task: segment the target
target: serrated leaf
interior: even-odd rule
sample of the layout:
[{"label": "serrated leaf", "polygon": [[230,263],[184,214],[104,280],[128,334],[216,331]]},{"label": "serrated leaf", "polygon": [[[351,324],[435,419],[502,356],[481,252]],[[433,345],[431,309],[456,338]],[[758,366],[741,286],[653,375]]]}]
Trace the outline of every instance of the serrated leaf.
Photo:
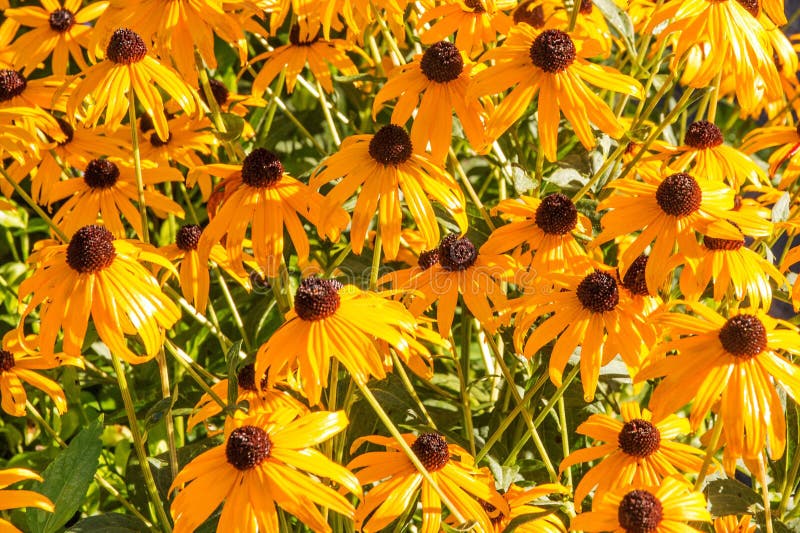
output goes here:
[{"label": "serrated leaf", "polygon": [[573,168],[562,168],[555,171],[548,176],[547,181],[552,184],[556,185],[562,189],[570,189],[585,185],[588,180],[588,178]]},{"label": "serrated leaf", "polygon": [[41,474],[45,482],[33,484],[30,489],[49,497],[56,509],[53,513],[32,509],[27,512],[28,525],[32,531],[39,533],[52,533],[59,530],[80,508],[98,467],[100,454],[102,450],[101,436],[103,429],[102,419],[97,419],[84,428]]},{"label": "serrated leaf", "polygon": [[634,31],[633,24],[628,14],[619,8],[619,6],[612,0],[596,0],[592,3],[598,7],[610,26],[614,28],[620,35],[623,39],[629,51],[635,53],[636,49],[634,42]]},{"label": "serrated leaf", "polygon": [[781,222],[785,221],[789,218],[790,196],[788,192],[784,192],[774,204],[772,210],[772,222]]},{"label": "serrated leaf", "polygon": [[139,519],[133,516],[116,513],[107,514],[92,516],[82,520],[67,530],[66,533],[137,533],[150,531],[146,524]]}]

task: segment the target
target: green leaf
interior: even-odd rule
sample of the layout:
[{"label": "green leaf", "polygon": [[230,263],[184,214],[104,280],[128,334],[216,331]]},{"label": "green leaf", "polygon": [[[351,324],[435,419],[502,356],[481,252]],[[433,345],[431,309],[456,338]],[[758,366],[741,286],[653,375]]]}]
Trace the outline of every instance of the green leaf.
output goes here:
[{"label": "green leaf", "polygon": [[615,29],[620,35],[630,53],[635,57],[636,51],[633,25],[629,15],[619,8],[613,0],[595,0],[594,3],[598,8],[606,19],[609,25]]},{"label": "green leaf", "polygon": [[240,339],[231,346],[226,355],[228,380],[228,386],[227,403],[232,406],[236,405],[238,396],[238,387],[237,380],[238,366],[240,362],[239,352],[240,352],[242,345],[242,341]]},{"label": "green leaf", "polygon": [[82,520],[67,530],[66,533],[136,533],[149,531],[146,525],[139,519],[133,516],[114,513],[92,516]]},{"label": "green leaf", "polygon": [[733,479],[714,479],[708,483],[705,489],[710,506],[710,512],[714,516],[738,515],[752,513],[752,507],[761,503],[761,496],[749,487],[738,481]]},{"label": "green leaf", "polygon": [[103,430],[103,419],[97,419],[84,428],[42,473],[44,483],[34,483],[31,489],[50,498],[55,507],[54,513],[37,510],[28,510],[27,515],[28,525],[33,532],[52,533],[59,530],[78,510],[82,504],[97,469],[102,446],[100,438]]}]

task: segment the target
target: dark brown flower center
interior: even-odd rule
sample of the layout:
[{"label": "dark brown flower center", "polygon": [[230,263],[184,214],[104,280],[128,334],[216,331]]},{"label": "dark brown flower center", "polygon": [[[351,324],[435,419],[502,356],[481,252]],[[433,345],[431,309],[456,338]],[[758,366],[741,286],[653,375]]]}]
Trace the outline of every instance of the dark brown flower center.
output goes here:
[{"label": "dark brown flower center", "polygon": [[464,64],[463,59],[459,51],[454,44],[447,41],[439,41],[428,48],[423,55],[420,64],[421,71],[429,80],[440,83],[444,83],[452,81],[458,78],[462,72]]},{"label": "dark brown flower center", "polygon": [[631,264],[622,279],[622,285],[632,293],[641,296],[646,296],[650,294],[647,287],[645,273],[648,260],[648,256],[644,255],[639,255]]},{"label": "dark brown flower center", "polygon": [[0,373],[6,372],[11,370],[15,365],[15,360],[14,356],[11,352],[1,349],[0,350]]},{"label": "dark brown flower center", "polygon": [[651,533],[656,531],[663,518],[663,508],[662,504],[658,498],[649,492],[644,490],[635,490],[626,494],[620,503],[618,510],[618,520],[621,527],[628,533]]},{"label": "dark brown flower center", "polygon": [[467,269],[473,265],[477,259],[478,253],[476,248],[472,242],[466,237],[458,238],[455,234],[450,234],[443,239],[440,244],[438,250],[438,260],[443,269],[450,271],[462,271]]},{"label": "dark brown flower center", "polygon": [[340,305],[340,297],[338,292],[342,284],[336,280],[324,279],[313,276],[304,279],[300,284],[295,296],[294,308],[300,318],[307,321],[321,320],[334,314]]},{"label": "dark brown flower center", "polygon": [[734,204],[732,210],[734,211],[738,211],[741,209],[742,205],[742,199],[741,195],[737,194],[734,197]]},{"label": "dark brown flower center", "polygon": [[765,350],[767,346],[767,331],[761,320],[757,316],[746,314],[741,314],[729,318],[719,332],[718,337],[724,349],[732,355],[745,359],[756,356]]},{"label": "dark brown flower center", "polygon": [[375,133],[370,141],[368,150],[371,157],[380,164],[387,165],[399,165],[405,162],[411,157],[413,150],[411,140],[407,132],[400,126],[394,124],[390,124],[383,127]]},{"label": "dark brown flower center", "polygon": [[656,192],[656,200],[659,206],[666,214],[677,217],[684,217],[690,215],[699,209],[702,201],[702,192],[696,180],[688,174],[684,173],[676,173],[665,178],[659,185]]},{"label": "dark brown flower center", "polygon": [[59,33],[63,33],[69,30],[75,23],[75,18],[73,13],[69,10],[61,8],[50,13],[49,18],[49,24],[52,30]]},{"label": "dark brown flower center", "polygon": [[740,5],[754,17],[758,17],[760,10],[759,0],[737,0]]},{"label": "dark brown flower center", "polygon": [[502,521],[505,515],[500,511],[492,504],[482,499],[478,498],[478,502],[481,506],[486,512],[491,522],[497,527]]},{"label": "dark brown flower center", "polygon": [[548,73],[555,74],[563,71],[567,68],[574,62],[576,55],[576,49],[574,43],[567,33],[556,29],[550,29],[544,31],[536,37],[530,48],[529,55],[534,65],[539,68]]},{"label": "dark brown flower center", "polygon": [[120,174],[118,166],[114,163],[106,159],[93,159],[88,163],[84,172],[84,181],[91,189],[106,189],[115,185],[119,178]]},{"label": "dark brown flower center", "polygon": [[[251,363],[244,366],[237,372],[237,381],[239,388],[253,392],[258,392],[255,382],[255,365]],[[260,389],[263,390],[267,388],[268,379],[265,374],[260,381]]]},{"label": "dark brown flower center", "polygon": [[96,225],[89,225],[81,228],[73,235],[67,247],[67,253],[66,262],[71,268],[79,273],[96,273],[110,266],[116,257],[116,253],[113,243],[114,238],[111,232],[104,227]]},{"label": "dark brown flower center", "polygon": [[166,140],[162,140],[160,136],[159,136],[157,132],[153,132],[149,137],[149,141],[152,146],[157,148],[165,146],[172,140],[172,133],[168,131],[168,136]]},{"label": "dark brown flower center", "polygon": [[684,144],[693,148],[700,149],[715,147],[723,143],[723,138],[721,130],[714,124],[705,120],[702,120],[691,123],[688,127],[684,139]]},{"label": "dark brown flower center", "polygon": [[588,15],[592,13],[593,7],[593,1],[591,0],[581,0],[581,4],[579,10],[580,14]]},{"label": "dark brown flower center", "polygon": [[732,251],[739,250],[745,243],[744,238],[737,240],[732,240],[703,236],[703,244],[707,249],[715,251],[724,250]]},{"label": "dark brown flower center", "polygon": [[650,422],[642,419],[634,419],[624,424],[624,425],[618,436],[618,444],[621,450],[627,455],[639,458],[646,458],[658,451],[661,439],[660,433],[656,426]]},{"label": "dark brown flower center", "polygon": [[[214,99],[220,107],[227,103],[230,93],[228,88],[219,80],[212,78],[209,81],[209,86]],[[201,90],[200,95],[203,101],[207,104],[208,103],[205,91]]]},{"label": "dark brown flower center", "polygon": [[513,20],[515,24],[525,23],[537,29],[544,27],[546,21],[545,20],[543,5],[540,3],[534,6],[532,5],[538,0],[528,0],[528,1],[521,3],[513,13]]},{"label": "dark brown flower center", "polygon": [[430,268],[439,262],[438,249],[434,249],[421,252],[418,261],[418,265],[421,269],[426,270]]},{"label": "dark brown flower center", "polygon": [[[800,122],[798,122],[796,126],[796,132],[798,136],[799,138],[800,136]],[[2,72],[1,70],[0,73]]]},{"label": "dark brown flower center", "polygon": [[241,471],[245,471],[253,468],[259,465],[270,456],[272,448],[272,442],[267,432],[258,427],[249,425],[237,428],[232,431],[226,444],[226,457],[228,462],[237,469]]},{"label": "dark brown flower center", "polygon": [[181,227],[178,231],[176,237],[176,244],[178,248],[186,252],[197,249],[202,232],[202,228],[198,225],[194,224],[188,224]]},{"label": "dark brown flower center", "polygon": [[[140,120],[139,124],[139,128],[143,134],[149,131],[154,130],[154,124],[152,118],[149,114],[143,114]],[[170,118],[169,116],[166,118]]]},{"label": "dark brown flower center", "polygon": [[429,472],[434,472],[443,468],[449,462],[450,454],[447,443],[442,435],[435,432],[420,434],[411,446],[412,450]]},{"label": "dark brown flower center", "polygon": [[483,5],[480,0],[465,0],[466,7],[470,8],[475,13],[484,13],[485,9]]},{"label": "dark brown flower center", "polygon": [[300,27],[298,24],[294,24],[290,29],[289,38],[290,43],[295,46],[308,46],[315,43],[319,40],[319,34],[317,33],[314,37],[308,38],[305,40],[301,40],[300,35]]},{"label": "dark brown flower center", "polygon": [[263,148],[257,148],[250,153],[243,161],[241,170],[242,180],[245,184],[255,188],[264,188],[269,187],[277,183],[284,173],[284,168],[277,155],[270,151]]},{"label": "dark brown flower center", "polygon": [[27,82],[20,72],[9,69],[0,69],[0,102],[8,101],[17,96],[21,95],[27,87]]},{"label": "dark brown flower center", "polygon": [[110,60],[118,64],[132,64],[140,61],[147,55],[147,47],[141,36],[132,30],[126,28],[116,29],[112,36],[106,50],[106,57]]},{"label": "dark brown flower center", "polygon": [[616,280],[610,274],[600,271],[595,271],[584,278],[579,284],[576,290],[577,297],[584,308],[595,313],[600,313],[613,311],[616,307],[619,301],[619,293]]},{"label": "dark brown flower center", "polygon": [[577,210],[571,199],[562,193],[551,193],[542,200],[535,213],[535,221],[537,226],[545,233],[553,235],[565,235],[574,229],[577,223]]}]

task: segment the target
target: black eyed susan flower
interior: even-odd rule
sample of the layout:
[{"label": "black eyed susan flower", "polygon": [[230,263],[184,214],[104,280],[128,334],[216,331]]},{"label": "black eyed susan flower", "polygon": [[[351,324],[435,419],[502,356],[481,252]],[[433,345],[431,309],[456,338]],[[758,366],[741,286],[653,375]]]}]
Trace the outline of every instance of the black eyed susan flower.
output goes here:
[{"label": "black eyed susan flower", "polygon": [[[2,409],[7,413],[13,416],[25,416],[27,395],[23,386],[23,382],[41,390],[49,396],[60,413],[67,412],[67,403],[63,390],[56,382],[36,372],[38,370],[47,370],[66,364],[83,367],[82,359],[62,354],[55,354],[45,355],[35,352],[31,352],[20,345],[17,332],[12,330],[3,337],[0,347],[0,394],[2,398]],[[35,339],[29,338],[27,343],[35,345]]]},{"label": "black eyed susan flower", "polygon": [[170,95],[187,114],[194,115],[198,112],[198,95],[179,75],[150,55],[145,42],[139,34],[127,28],[114,30],[105,52],[105,59],[84,72],[83,77],[75,86],[66,103],[67,116],[74,117],[79,115],[79,107],[91,96],[85,108],[85,123],[94,127],[105,112],[105,126],[112,131],[116,130],[128,113],[129,91],[134,91],[137,100],[152,120],[156,131],[162,139],[167,139],[169,134],[163,100],[157,86]]},{"label": "black eyed susan flower", "polygon": [[317,188],[332,180],[343,177],[326,196],[321,223],[324,232],[334,221],[330,215],[361,188],[354,210],[350,234],[353,251],[360,255],[370,222],[377,212],[383,249],[388,260],[394,259],[399,251],[402,217],[400,198],[401,192],[411,215],[425,239],[427,250],[436,247],[440,239],[439,227],[429,197],[440,203],[455,221],[463,233],[468,227],[463,193],[453,178],[426,154],[423,147],[414,145],[406,132],[401,126],[390,124],[381,128],[373,135],[355,135],[345,139],[339,151],[323,161],[320,168],[311,179],[310,186]]},{"label": "black eyed susan flower", "polygon": [[[650,404],[656,418],[675,411],[692,402],[690,422],[695,429],[718,401],[720,419],[727,448],[733,457],[756,458],[764,452],[766,445],[772,458],[782,457],[786,439],[786,421],[776,385],[780,384],[793,398],[800,398],[800,369],[777,352],[784,351],[795,355],[800,353],[800,335],[794,327],[777,327],[779,322],[760,312],[738,312],[727,319],[703,305],[686,304],[697,316],[680,313],[667,313],[659,317],[659,323],[670,331],[671,340],[653,348],[653,363],[641,370],[636,381],[664,376],[664,380],[655,389]],[[676,356],[657,357],[673,350],[678,351]]]},{"label": "black eyed susan flower", "polygon": [[302,415],[290,409],[273,411],[255,410],[245,416],[240,411],[226,422],[225,443],[200,455],[182,469],[173,482],[170,492],[186,484],[173,501],[171,508],[176,533],[187,533],[195,530],[222,502],[222,511],[217,528],[221,531],[279,531],[277,507],[295,516],[307,527],[316,532],[330,532],[331,528],[318,509],[319,505],[350,518],[354,515],[353,506],[344,496],[319,480],[324,477],[349,492],[361,496],[361,488],[357,479],[346,469],[327,458],[313,447],[343,431],[348,423],[345,413],[321,411]]},{"label": "black eyed susan flower", "polygon": [[14,40],[10,48],[14,56],[14,63],[28,75],[42,62],[52,56],[51,66],[53,74],[58,77],[66,77],[70,56],[81,70],[88,68],[84,60],[83,50],[88,44],[88,36],[92,29],[87,23],[99,17],[108,6],[108,2],[99,2],[91,3],[81,9],[82,0],[66,0],[63,4],[57,0],[40,0],[41,6],[32,5],[5,10],[4,15],[31,29]]},{"label": "black eyed susan flower", "polygon": [[509,223],[494,230],[487,241],[481,248],[481,253],[490,254],[497,254],[506,252],[528,250],[521,262],[528,266],[533,276],[544,276],[552,272],[562,272],[566,270],[576,272],[584,271],[590,266],[586,252],[576,237],[590,240],[592,232],[591,220],[579,213],[571,199],[561,193],[552,193],[541,199],[525,196],[514,199],[503,200],[492,210],[492,214],[498,214]]},{"label": "black eyed susan flower", "polygon": [[590,122],[612,137],[619,138],[625,130],[606,103],[587,87],[586,82],[601,88],[640,97],[643,89],[638,82],[612,68],[589,63],[584,57],[594,55],[582,40],[554,28],[538,32],[529,25],[515,25],[502,45],[485,53],[486,61],[494,61],[493,65],[474,76],[470,93],[478,96],[501,93],[510,87],[516,86],[501,102],[490,117],[487,135],[495,140],[525,113],[532,99],[538,94],[538,124],[539,138],[546,156],[551,162],[556,160],[558,130],[560,113],[564,113],[582,144],[589,150],[595,145],[595,136],[591,129]]},{"label": "black eyed susan flower", "polygon": [[224,43],[228,43],[237,49],[240,62],[245,63],[247,48],[242,26],[234,13],[247,7],[246,0],[207,0],[168,2],[161,0],[143,0],[135,3],[124,0],[111,0],[109,7],[97,22],[92,34],[92,43],[88,51],[93,52],[112,32],[121,27],[128,27],[152,43],[159,58],[170,58],[184,79],[196,86],[197,73],[194,52],[196,48],[209,69],[217,69],[214,47],[215,35]]},{"label": "black eyed susan flower", "polygon": [[[251,363],[240,368],[237,373],[236,384],[238,388],[237,403],[246,402],[249,410],[271,413],[281,411],[303,414],[308,412],[307,407],[286,392],[277,388],[269,386],[266,375],[256,385],[255,376],[255,365]],[[222,412],[222,407],[214,400],[210,394],[205,393],[200,398],[187,422],[187,431],[191,431],[197,425]],[[227,398],[230,380],[221,380],[210,389],[220,398]]]},{"label": "black eyed susan flower", "polygon": [[[117,238],[124,238],[127,231],[120,218],[121,213],[141,239],[143,227],[141,217],[136,205],[139,199],[134,170],[120,161],[115,161],[108,159],[92,159],[86,166],[81,177],[73,178],[53,184],[49,196],[50,203],[66,199],[54,216],[53,221],[68,235],[75,233],[78,228],[95,223],[100,217],[108,230]],[[145,188],[144,195],[146,206],[165,216],[170,213],[183,218],[183,210],[177,203],[151,188]],[[167,166],[154,168],[142,168],[143,184],[151,186],[168,181],[183,181],[183,176],[176,169]]]},{"label": "black eyed susan flower", "polygon": [[492,308],[505,308],[508,304],[500,282],[514,279],[520,268],[516,261],[509,256],[480,253],[469,238],[450,234],[443,239],[434,253],[428,252],[420,256],[419,266],[415,269],[416,273],[402,286],[397,288],[413,291],[413,299],[408,308],[417,317],[437,301],[437,329],[444,336],[449,335],[460,295],[469,311],[490,331],[494,331],[498,325]]},{"label": "black eyed susan flower", "polygon": [[392,114],[392,123],[405,124],[411,116],[414,110],[418,108],[411,130],[412,145],[424,148],[430,145],[434,160],[444,162],[451,143],[453,111],[457,115],[468,140],[474,149],[482,146],[485,115],[484,107],[477,98],[468,98],[467,90],[475,65],[450,42],[440,41],[430,46],[424,53],[415,57],[413,61],[392,71],[389,79],[375,97],[373,108],[373,120],[386,101],[399,97]]},{"label": "black eyed susan flower", "polygon": [[679,59],[686,56],[688,60],[682,74],[682,81],[692,87],[702,88],[709,86],[717,75],[724,72],[732,72],[736,79],[735,90],[739,104],[744,112],[748,113],[760,105],[760,100],[766,95],[768,99],[780,98],[782,90],[777,68],[773,59],[773,49],[765,28],[756,18],[759,9],[758,2],[719,1],[707,0],[684,0],[662,4],[655,10],[645,31],[649,31],[668,20],[667,26],[657,35],[656,46],[666,39],[674,41],[674,55],[673,68],[677,67]]},{"label": "black eyed susan flower", "polygon": [[[583,275],[550,274],[556,289],[550,292],[539,291],[524,296],[510,303],[516,322],[514,336],[515,347],[529,359],[551,340],[557,339],[550,354],[549,373],[551,381],[559,387],[562,382],[562,375],[569,358],[577,346],[581,345],[580,364],[585,401],[590,401],[594,396],[598,381],[600,369],[619,353],[632,373],[641,366],[640,353],[642,340],[649,330],[644,325],[644,319],[633,311],[637,308],[629,305],[627,294],[621,292],[615,276],[600,268]],[[551,315],[531,331],[537,320],[547,314]]]},{"label": "black eyed susan flower", "polygon": [[168,167],[170,163],[178,163],[190,169],[203,165],[204,163],[200,156],[210,156],[219,144],[219,140],[212,130],[212,123],[206,118],[198,119],[184,115],[176,117],[168,117],[168,129],[169,133],[166,139],[162,139],[154,130],[149,116],[145,115],[140,121],[140,129],[144,134],[145,141],[140,146],[142,159],[157,163],[164,167]]},{"label": "black eyed susan flower", "polygon": [[671,414],[662,419],[653,419],[650,412],[641,408],[637,402],[626,402],[619,407],[623,420],[604,414],[593,414],[577,428],[577,433],[588,436],[602,444],[575,451],[562,461],[560,468],[561,472],[574,464],[603,459],[584,474],[575,490],[575,503],[578,508],[591,490],[597,488],[593,498],[598,501],[607,491],[629,486],[658,486],[664,478],[682,473],[697,473],[701,468],[704,454],[702,450],[673,440],[690,432],[689,420]]},{"label": "black eyed susan flower", "polygon": [[[21,70],[5,69],[0,69],[0,108],[8,108],[12,107],[53,110],[63,110],[64,98],[57,93],[64,81],[51,77],[32,79],[24,75]],[[60,137],[61,133],[55,133]]]},{"label": "black eyed susan flower", "polygon": [[[361,485],[377,484],[370,489],[356,510],[356,528],[367,533],[381,531],[416,503],[418,496],[422,504],[422,531],[432,532],[441,530],[442,514],[440,495],[422,476],[394,438],[375,436],[357,438],[351,448],[351,455],[365,442],[385,447],[385,451],[366,452],[356,456],[347,466],[354,471]],[[476,521],[483,531],[491,533],[495,529],[483,505],[488,504],[505,515],[509,514],[508,502],[494,489],[494,482],[490,475],[477,469],[471,456],[460,446],[449,444],[440,433],[424,433],[417,436],[409,433],[402,436],[447,498],[463,516]],[[481,505],[476,498],[486,503]]]},{"label": "black eyed susan flower", "polygon": [[514,6],[515,2],[507,0],[445,0],[424,12],[419,21],[420,25],[429,23],[437,19],[430,27],[421,34],[420,38],[423,44],[431,44],[448,38],[455,34],[455,46],[473,58],[480,54],[486,46],[493,44],[497,41],[498,34],[503,35],[507,33],[511,24],[511,19],[504,11]]},{"label": "black eyed susan flower", "polygon": [[772,301],[772,290],[771,279],[778,288],[787,282],[784,277],[772,263],[746,246],[743,234],[739,239],[723,239],[704,236],[701,244],[695,243],[679,252],[678,262],[684,264],[680,279],[680,290],[687,299],[696,300],[701,296],[710,282],[713,286],[714,301],[721,302],[730,289],[737,301],[743,302],[747,297],[747,306],[769,309]]},{"label": "black eyed susan flower", "polygon": [[[612,40],[608,25],[601,11],[596,9],[592,0],[581,0],[575,24],[574,34],[579,38],[584,40],[584,47],[590,47],[594,49],[587,56],[597,56],[608,57],[611,51]],[[570,9],[565,9],[564,3],[554,0],[526,0],[518,5],[513,14],[514,24],[527,24],[538,30],[549,29],[567,30],[572,14]]]},{"label": "black eyed susan flower", "polygon": [[737,192],[747,180],[758,187],[769,184],[764,171],[751,159],[737,149],[724,145],[722,132],[716,125],[705,120],[692,122],[687,128],[683,145],[675,147],[671,146],[657,147],[658,154],[652,158],[664,160],[668,167],[677,171],[686,171],[700,178],[706,178],[720,182],[726,182]]},{"label": "black eyed susan flower", "polygon": [[[652,244],[646,271],[646,281],[649,292],[655,294],[671,272],[669,264],[676,242],[680,250],[691,246],[696,240],[696,232],[716,238],[737,239],[741,237],[741,231],[726,219],[733,220],[743,228],[753,229],[750,220],[746,222],[741,214],[730,211],[734,206],[734,191],[720,182],[698,179],[687,173],[674,173],[662,178],[642,174],[643,182],[628,178],[612,181],[608,186],[618,192],[598,204],[598,210],[611,208],[601,219],[603,229],[593,243],[597,245],[637,230],[643,230],[622,252],[619,260],[626,268]],[[764,221],[758,221],[755,225],[762,226]]]},{"label": "black eyed susan flower", "polygon": [[[201,313],[205,312],[208,301],[210,278],[207,263],[201,263],[198,248],[202,230],[200,226],[195,224],[183,225],[177,232],[175,243],[161,247],[159,251],[167,259],[172,262],[178,262],[179,280],[181,291],[185,299],[195,307]],[[225,248],[218,244],[214,244],[211,248],[208,258],[218,266],[224,270],[235,280],[246,289],[250,291],[251,285],[250,278],[246,276],[239,276],[231,267],[229,258]],[[255,264],[251,257],[247,256],[244,261],[249,264]]]},{"label": "black eyed susan flower", "polygon": [[[320,227],[322,196],[305,184],[286,174],[277,155],[263,148],[257,148],[246,157],[241,165],[213,164],[195,168],[196,172],[220,176],[223,180],[217,187],[222,202],[216,212],[209,201],[209,223],[204,229],[198,246],[201,264],[206,262],[210,256],[212,248],[225,237],[225,245],[233,272],[242,277],[247,277],[243,265],[243,244],[248,225],[252,225],[251,236],[254,258],[267,277],[276,277],[283,256],[284,244],[284,230],[287,231],[301,261],[305,261],[309,254],[309,243],[307,234],[300,219],[300,215],[316,226]],[[347,215],[339,206],[326,215],[331,222],[324,232],[332,240],[337,240],[340,230],[347,225]]]},{"label": "black eyed susan flower", "polygon": [[744,139],[742,149],[745,153],[752,153],[769,148],[778,147],[778,149],[771,153],[768,160],[769,164],[768,170],[770,177],[775,176],[780,168],[785,164],[782,173],[782,178],[778,187],[784,189],[790,187],[800,175],[800,122],[796,127],[788,126],[771,126],[754,129]]},{"label": "black eyed susan flower", "polygon": [[252,94],[259,97],[282,70],[286,72],[286,89],[290,94],[294,89],[297,79],[307,64],[315,78],[326,92],[331,93],[333,89],[332,78],[330,67],[332,66],[344,75],[350,76],[358,74],[358,69],[346,53],[358,51],[350,42],[340,39],[320,39],[318,26],[314,25],[310,28],[304,28],[295,23],[290,30],[289,43],[249,59],[251,64],[262,60],[266,60],[253,81],[252,86]]},{"label": "black eyed susan flower", "polygon": [[339,281],[308,277],[301,282],[294,299],[294,309],[287,314],[287,320],[258,351],[256,358],[256,375],[260,378],[269,369],[270,382],[292,372],[288,383],[304,393],[311,405],[319,404],[321,392],[328,379],[331,357],[335,357],[350,373],[354,379],[363,384],[372,376],[382,379],[387,375],[384,357],[378,348],[377,341],[383,341],[399,353],[402,358],[408,359],[410,347],[405,335],[413,335],[417,326],[414,318],[400,302],[389,300],[373,293],[362,291],[352,285],[343,286]]},{"label": "black eyed susan flower", "polygon": [[620,488],[607,493],[600,500],[596,501],[591,512],[582,513],[573,519],[571,526],[572,531],[626,533],[671,533],[676,532],[691,533],[702,533],[702,531],[687,524],[689,522],[711,522],[711,517],[706,508],[706,501],[702,493],[692,491],[691,486],[680,477],[668,477],[658,486],[640,486],[636,488]]},{"label": "black eyed susan flower", "polygon": [[[28,315],[38,306],[41,326],[37,344],[43,354],[53,354],[58,331],[64,332],[62,351],[71,356],[80,355],[90,316],[100,338],[113,354],[133,364],[144,362],[154,357],[163,344],[164,332],[180,318],[180,312],[176,305],[162,293],[159,283],[139,261],[149,262],[173,271],[175,267],[150,247],[134,240],[115,240],[112,233],[102,226],[91,225],[80,228],[65,245],[50,241],[38,243],[37,250],[29,259],[36,267],[35,273],[21,284],[19,290],[20,302],[30,295],[30,299],[20,319],[20,324],[24,324]],[[137,335],[143,344],[145,353],[139,356],[129,349],[125,339],[126,335]],[[22,342],[23,331],[20,327],[19,335]]]},{"label": "black eyed susan flower", "polygon": [[[19,508],[28,507],[34,507],[49,512],[54,512],[55,508],[52,502],[47,497],[32,491],[24,490],[10,490],[6,488],[10,485],[21,481],[30,480],[43,481],[39,475],[29,470],[21,468],[8,468],[0,471],[0,489],[5,489],[0,491],[0,511],[6,511]],[[21,531],[8,521],[0,518],[0,529],[12,533],[21,533]]]},{"label": "black eyed susan flower", "polygon": [[89,128],[76,120],[74,126],[62,118],[54,117],[64,137],[62,141],[54,141],[54,145],[50,150],[42,151],[41,160],[38,164],[35,171],[31,173],[31,196],[39,203],[49,205],[52,187],[59,182],[64,173],[62,164],[68,165],[74,168],[84,168],[92,160],[106,156],[118,159],[128,159],[130,152],[129,139],[125,140],[105,135],[96,128]]}]

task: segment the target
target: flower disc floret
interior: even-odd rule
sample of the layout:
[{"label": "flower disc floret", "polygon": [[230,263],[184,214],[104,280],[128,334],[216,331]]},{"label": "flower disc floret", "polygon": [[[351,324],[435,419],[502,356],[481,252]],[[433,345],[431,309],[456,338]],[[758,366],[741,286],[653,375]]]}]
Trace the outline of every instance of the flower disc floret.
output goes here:
[{"label": "flower disc floret", "polygon": [[284,172],[284,168],[277,155],[270,151],[263,148],[257,148],[250,153],[244,160],[242,164],[242,180],[245,184],[255,188],[264,188],[272,186],[279,181]]},{"label": "flower disc floret", "polygon": [[702,201],[702,191],[695,178],[686,173],[677,173],[666,177],[659,185],[656,192],[656,200],[659,206],[666,214],[677,217],[683,217],[691,215],[699,209]]},{"label": "flower disc floret", "polygon": [[272,442],[267,433],[261,428],[254,426],[243,426],[233,430],[230,435],[227,442],[225,452],[228,462],[237,469],[241,471],[246,471],[256,467],[264,462],[270,455],[272,448]]},{"label": "flower disc floret", "polygon": [[452,81],[456,79],[461,75],[464,66],[463,59],[459,51],[454,44],[447,41],[439,41],[428,48],[424,53],[420,62],[420,68],[422,72],[429,80],[440,83],[444,83]]},{"label": "flower disc floret", "polygon": [[613,311],[619,302],[619,292],[616,280],[610,274],[600,271],[595,271],[584,278],[579,284],[576,290],[576,294],[580,302],[585,309],[595,313],[601,313]]},{"label": "flower disc floret", "polygon": [[449,461],[450,455],[448,446],[446,441],[442,435],[435,432],[420,434],[411,446],[412,450],[429,472],[434,472],[442,469]]},{"label": "flower disc floret", "polygon": [[625,423],[618,436],[618,443],[621,450],[627,455],[640,458],[644,458],[648,457],[659,450],[661,439],[660,432],[656,426],[649,421],[641,419],[634,419]]},{"label": "flower disc floret", "polygon": [[390,124],[383,127],[377,132],[373,136],[369,143],[369,155],[377,162],[384,165],[399,165],[409,160],[413,152],[413,146],[409,135],[402,127],[394,124]]},{"label": "flower disc floret", "polygon": [[131,29],[122,28],[116,30],[112,36],[106,50],[106,57],[113,62],[119,64],[130,64],[139,62],[144,59],[147,53],[147,47],[142,37]]},{"label": "flower disc floret", "polygon": [[302,281],[296,293],[294,303],[295,311],[301,319],[308,321],[314,321],[326,318],[334,314],[339,307],[340,303],[340,297],[338,291],[342,287],[341,283],[335,280],[323,279],[311,276]]},{"label": "flower disc floret", "polygon": [[570,198],[561,193],[554,193],[547,196],[542,200],[535,213],[535,221],[537,225],[544,233],[552,235],[565,235],[573,230],[577,226],[578,213],[574,204]]},{"label": "flower disc floret", "polygon": [[719,332],[719,339],[726,351],[737,357],[748,359],[758,355],[767,348],[767,331],[762,321],[755,315],[743,314],[729,318]]},{"label": "flower disc floret", "polygon": [[626,494],[619,505],[618,514],[619,525],[628,533],[652,533],[656,531],[663,518],[663,505],[657,497],[645,490],[635,490]]},{"label": "flower disc floret", "polygon": [[67,264],[74,270],[82,274],[87,273],[96,273],[110,266],[116,256],[116,251],[113,244],[114,237],[108,229],[97,225],[89,225],[81,228],[73,235],[67,247]]},{"label": "flower disc floret", "polygon": [[556,29],[550,29],[544,31],[535,38],[530,48],[529,54],[532,61],[535,66],[550,74],[556,74],[564,71],[573,63],[576,57],[576,49],[574,43],[567,33]]}]

